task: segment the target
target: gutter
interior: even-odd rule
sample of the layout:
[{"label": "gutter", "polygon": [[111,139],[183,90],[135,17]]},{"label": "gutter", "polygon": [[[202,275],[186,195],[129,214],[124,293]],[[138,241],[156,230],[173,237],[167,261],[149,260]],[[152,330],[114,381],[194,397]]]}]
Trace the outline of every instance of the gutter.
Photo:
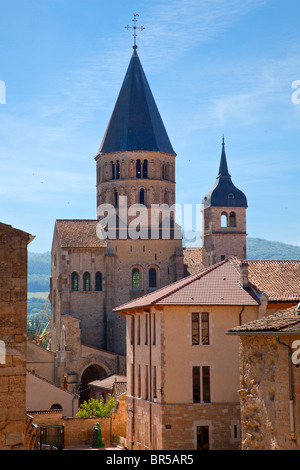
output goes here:
[{"label": "gutter", "polygon": [[277,331],[253,331],[249,330],[247,331],[229,331],[224,334],[229,335],[254,335],[279,335],[298,335],[299,337],[300,331],[294,331],[293,332],[289,331],[275,332]]}]

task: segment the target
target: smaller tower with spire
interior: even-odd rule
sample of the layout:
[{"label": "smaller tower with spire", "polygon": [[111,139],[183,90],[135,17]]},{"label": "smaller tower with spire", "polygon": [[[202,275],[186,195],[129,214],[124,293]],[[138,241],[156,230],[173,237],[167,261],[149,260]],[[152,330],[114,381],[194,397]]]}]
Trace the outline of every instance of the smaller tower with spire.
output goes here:
[{"label": "smaller tower with spire", "polygon": [[204,198],[202,202],[203,206],[203,236],[202,258],[204,266],[208,267],[231,256],[236,256],[242,259],[246,259],[246,210],[248,206],[246,197],[244,193],[234,186],[228,170],[227,160],[225,150],[225,142],[223,135],[222,146],[222,150],[219,171],[214,187]]}]

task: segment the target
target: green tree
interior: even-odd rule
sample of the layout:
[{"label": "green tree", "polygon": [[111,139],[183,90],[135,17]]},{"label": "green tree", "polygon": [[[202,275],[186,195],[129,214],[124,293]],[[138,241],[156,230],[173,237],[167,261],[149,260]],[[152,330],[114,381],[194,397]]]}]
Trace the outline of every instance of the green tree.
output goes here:
[{"label": "green tree", "polygon": [[116,398],[112,395],[109,400],[109,401],[105,403],[103,397],[100,401],[92,398],[80,405],[76,416],[81,418],[96,417],[102,417],[107,416],[116,405]]}]

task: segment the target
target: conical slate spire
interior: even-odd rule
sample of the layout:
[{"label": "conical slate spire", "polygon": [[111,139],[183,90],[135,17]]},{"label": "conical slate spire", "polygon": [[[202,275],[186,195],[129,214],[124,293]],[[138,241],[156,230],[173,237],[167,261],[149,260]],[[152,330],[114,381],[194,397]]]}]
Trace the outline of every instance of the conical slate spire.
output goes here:
[{"label": "conical slate spire", "polygon": [[135,47],[118,97],[100,148],[98,153],[108,153],[120,151],[159,151],[176,155],[170,142],[147,80]]},{"label": "conical slate spire", "polygon": [[219,169],[218,178],[221,177],[230,177],[228,170],[226,155],[225,150],[225,144],[224,137],[223,135],[222,146],[222,151],[220,164]]},{"label": "conical slate spire", "polygon": [[205,196],[203,200],[203,204],[204,208],[211,207],[248,207],[247,203],[247,199],[244,193],[234,186],[232,182],[231,177],[228,170],[227,160],[225,150],[225,145],[224,138],[223,136],[221,158],[220,162],[219,171],[215,184],[212,190]]}]

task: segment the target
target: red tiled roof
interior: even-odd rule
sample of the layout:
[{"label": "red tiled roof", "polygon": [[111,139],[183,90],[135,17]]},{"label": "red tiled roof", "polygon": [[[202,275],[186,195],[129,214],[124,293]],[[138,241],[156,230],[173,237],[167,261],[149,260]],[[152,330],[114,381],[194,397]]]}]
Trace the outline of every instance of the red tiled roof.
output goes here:
[{"label": "red tiled roof", "polygon": [[[300,301],[300,260],[247,260],[248,265],[249,281],[255,288],[259,292],[265,293],[269,301],[291,301],[296,302]],[[241,260],[234,257],[230,259],[238,270]]]},{"label": "red tiled roof", "polygon": [[300,333],[300,315],[297,311],[297,305],[292,307],[279,311],[273,314],[260,319],[255,320],[243,325],[230,329],[227,333],[237,333],[235,334],[244,333],[272,332],[277,333]]},{"label": "red tiled roof", "polygon": [[206,269],[199,273],[192,275],[151,293],[120,306],[113,310],[120,312],[131,309],[153,305],[258,305],[259,301],[255,297],[249,290],[243,288],[239,282],[240,276],[238,272],[230,261],[227,260]]},{"label": "red tiled roof", "polygon": [[56,227],[58,235],[60,246],[67,248],[78,248],[82,247],[86,248],[105,247],[106,245],[105,241],[97,236],[96,232],[98,221],[96,220],[56,220]]}]

